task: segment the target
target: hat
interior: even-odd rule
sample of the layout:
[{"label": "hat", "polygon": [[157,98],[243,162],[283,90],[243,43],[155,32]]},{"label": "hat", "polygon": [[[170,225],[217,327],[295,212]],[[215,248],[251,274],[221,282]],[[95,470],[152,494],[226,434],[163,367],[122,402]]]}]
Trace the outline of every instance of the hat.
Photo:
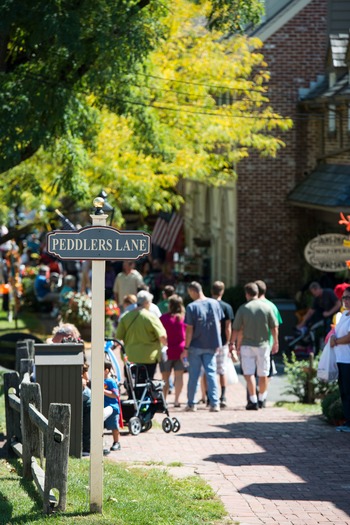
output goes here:
[{"label": "hat", "polygon": [[343,294],[345,290],[346,289],[350,287],[350,284],[345,282],[340,284],[339,284],[334,288],[334,292],[337,297],[339,300],[341,299]]},{"label": "hat", "polygon": [[153,295],[149,292],[145,290],[142,290],[137,293],[137,304],[138,306],[142,306],[146,303],[151,303],[153,299]]}]

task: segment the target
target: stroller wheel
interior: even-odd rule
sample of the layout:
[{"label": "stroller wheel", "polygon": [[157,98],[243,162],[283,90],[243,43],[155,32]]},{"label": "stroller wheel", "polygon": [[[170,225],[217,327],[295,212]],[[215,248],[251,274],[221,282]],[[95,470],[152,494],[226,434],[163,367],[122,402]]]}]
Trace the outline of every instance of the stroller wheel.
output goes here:
[{"label": "stroller wheel", "polygon": [[133,435],[137,435],[141,432],[142,428],[142,424],[140,418],[136,417],[132,417],[129,421],[128,423],[128,427],[131,434]]},{"label": "stroller wheel", "polygon": [[148,421],[146,422],[145,422],[142,428],[142,432],[146,432],[152,428],[152,421]]},{"label": "stroller wheel", "polygon": [[175,434],[176,433],[180,430],[181,426],[179,421],[176,417],[172,418],[173,427],[172,430]]},{"label": "stroller wheel", "polygon": [[162,428],[164,432],[169,433],[173,430],[173,424],[172,420],[168,417],[166,417],[162,422]]}]

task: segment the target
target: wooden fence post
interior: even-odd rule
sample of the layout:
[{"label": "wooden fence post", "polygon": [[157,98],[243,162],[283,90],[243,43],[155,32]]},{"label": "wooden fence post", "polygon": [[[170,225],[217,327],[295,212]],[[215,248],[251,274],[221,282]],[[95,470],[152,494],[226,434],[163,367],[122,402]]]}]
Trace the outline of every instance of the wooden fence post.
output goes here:
[{"label": "wooden fence post", "polygon": [[19,369],[20,377],[20,381],[22,382],[24,378],[25,374],[31,375],[33,371],[34,365],[34,359],[30,358],[26,359],[22,358],[20,362],[20,371]]},{"label": "wooden fence post", "polygon": [[30,420],[28,406],[30,402],[38,411],[42,412],[42,407],[40,385],[36,383],[30,383],[22,382],[21,387],[21,393],[20,397],[21,403],[22,440],[23,448],[23,477],[26,479],[32,479],[31,464],[31,456],[39,457],[41,466],[43,463],[43,434],[35,424]]},{"label": "wooden fence post", "polygon": [[[46,442],[46,465],[45,472],[44,503],[44,512],[48,513],[50,509],[49,504],[49,496],[50,490],[56,488],[59,492],[59,501],[56,510],[65,510],[66,505],[68,470],[69,441],[71,414],[71,406],[68,404],[51,404],[49,410],[47,439]],[[61,431],[64,436],[63,441],[59,443],[55,441],[55,428]]]},{"label": "wooden fence post", "polygon": [[21,418],[20,413],[15,411],[10,408],[8,397],[8,392],[11,387],[16,391],[14,393],[19,397],[19,388],[20,382],[18,373],[14,371],[15,372],[9,372],[4,374],[4,388],[5,402],[6,424],[7,447],[7,451],[9,455],[13,455],[11,444],[13,440],[20,442],[22,441],[21,424]]},{"label": "wooden fence post", "polygon": [[16,360],[15,367],[16,371],[20,372],[20,367],[21,359],[35,358],[34,357],[34,342],[33,340],[31,345],[31,341],[28,339],[25,340],[21,340],[16,342]]}]

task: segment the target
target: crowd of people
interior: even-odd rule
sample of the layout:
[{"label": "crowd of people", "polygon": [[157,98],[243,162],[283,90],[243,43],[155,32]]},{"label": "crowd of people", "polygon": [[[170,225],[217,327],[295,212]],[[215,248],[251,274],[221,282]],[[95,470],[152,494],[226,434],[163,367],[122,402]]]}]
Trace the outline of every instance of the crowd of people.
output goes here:
[{"label": "crowd of people", "polygon": [[[69,292],[74,292],[84,295],[91,296],[91,261],[67,260],[61,261],[47,252],[46,247],[46,233],[31,233],[18,243],[14,240],[9,240],[0,245],[0,284],[7,285],[15,301],[17,311],[26,303],[32,304],[40,310],[51,312],[53,319],[59,317],[62,306],[66,303]],[[106,261],[105,278],[105,301],[112,300],[124,310],[123,304],[124,298],[136,304],[135,296],[142,287],[153,294],[156,303],[163,299],[162,294],[166,285],[171,285],[175,290],[178,285],[178,277],[174,272],[171,264],[150,256],[142,259],[136,263],[132,261]],[[4,294],[3,301],[3,310],[9,310],[9,296]],[[28,281],[32,278],[35,286],[28,286]]]},{"label": "crowd of people", "polygon": [[[268,378],[270,374],[270,354],[278,352],[278,328],[281,318],[274,304],[265,298],[266,286],[264,282],[250,283],[245,287],[247,303],[238,309],[235,320],[232,306],[222,300],[225,289],[224,283],[220,281],[214,282],[211,288],[211,297],[206,297],[200,283],[195,281],[188,284],[187,290],[190,301],[185,308],[182,297],[174,292],[172,285],[166,285],[163,291],[163,298],[159,305],[165,313],[158,314],[152,307],[154,297],[149,291],[139,290],[136,294],[136,301],[120,318],[116,333],[117,339],[123,341],[129,360],[139,365],[145,365],[149,378],[153,379],[158,365],[164,381],[164,393],[165,399],[172,386],[172,373],[175,392],[174,407],[181,407],[181,397],[186,398],[183,392],[183,373],[188,372],[186,411],[195,411],[200,401],[204,401],[212,412],[217,412],[226,407],[227,363],[236,353],[241,354],[241,364],[250,394],[246,409],[263,408],[266,403]],[[259,401],[256,397],[255,373],[259,377]],[[204,397],[198,398],[199,386],[204,384]]]},{"label": "crowd of people", "polygon": [[[105,298],[115,300],[119,313],[115,336],[123,342],[129,360],[146,368],[150,379],[154,378],[158,365],[164,384],[164,398],[174,389],[174,405],[178,408],[185,402],[185,411],[194,412],[201,401],[206,403],[211,412],[217,412],[226,407],[227,361],[238,355],[247,387],[247,410],[258,410],[266,407],[269,379],[273,373],[273,355],[279,351],[279,326],[282,320],[276,306],[266,299],[266,284],[262,281],[248,282],[244,288],[246,302],[234,313],[231,305],[223,301],[225,284],[217,280],[211,286],[211,297],[206,296],[200,283],[196,281],[187,283],[186,307],[175,276],[169,263],[162,265],[158,261],[147,258],[136,265],[134,261],[106,261]],[[9,275],[21,277],[28,274],[28,268],[35,268],[34,292],[38,304],[50,305],[52,317],[59,318],[60,311],[71,293],[91,294],[91,263],[87,261],[60,262],[47,253],[44,246],[34,234],[27,238],[24,252],[20,253],[13,242],[1,246],[2,265],[0,279],[5,283]],[[313,282],[307,287],[314,301],[296,326],[301,333],[308,331],[315,322],[323,320],[325,336],[333,326],[331,345],[335,352],[339,370],[339,384],[346,422],[338,429],[350,433],[350,340],[349,313],[350,309],[349,286],[346,282],[334,289],[324,288],[317,282]],[[106,421],[114,436],[113,450],[120,449],[117,405],[118,387],[107,381],[112,371],[105,366],[106,384]],[[83,380],[84,396],[88,393],[89,384],[86,368]],[[184,373],[188,373],[187,392],[183,393]],[[332,317],[342,312],[339,322]],[[59,329],[53,336],[60,337]]]},{"label": "crowd of people", "polygon": [[[247,387],[247,410],[258,410],[266,408],[269,380],[273,372],[273,357],[279,350],[279,326],[282,320],[276,305],[266,298],[266,284],[260,280],[248,283],[244,287],[246,302],[239,307],[235,315],[231,306],[222,299],[225,289],[224,282],[216,281],[211,286],[211,297],[206,296],[200,283],[195,281],[188,283],[187,290],[189,301],[185,307],[183,297],[175,293],[174,286],[165,285],[157,306],[154,302],[154,296],[136,274],[133,278],[125,279],[133,270],[132,265],[127,264],[126,272],[114,280],[118,301],[122,296],[121,289],[124,293],[116,337],[123,342],[129,361],[145,368],[151,381],[159,372],[164,382],[164,399],[174,389],[174,407],[179,408],[184,403],[185,412],[196,412],[199,402],[204,401],[211,412],[218,412],[227,406],[226,394],[227,382],[226,376],[228,361],[238,354],[242,371]],[[339,384],[345,419],[344,424],[337,427],[337,431],[350,432],[350,287],[347,283],[337,286],[335,290],[324,289],[314,282],[309,285],[314,301],[299,324],[299,330],[307,329],[315,320],[324,319],[326,332],[333,322],[330,343],[335,352],[339,374]],[[104,390],[104,412],[105,428],[112,431],[113,445],[103,453],[120,450],[120,429],[122,424],[120,387],[112,363],[107,359],[104,366],[105,381]],[[83,402],[83,440],[84,454],[89,455],[91,386],[88,373],[88,365],[85,361],[82,376]],[[73,325],[60,323],[53,331],[51,342],[80,341],[80,334]],[[184,388],[184,373],[188,373],[187,392]],[[126,288],[126,281],[133,287],[137,283],[136,289]]]}]

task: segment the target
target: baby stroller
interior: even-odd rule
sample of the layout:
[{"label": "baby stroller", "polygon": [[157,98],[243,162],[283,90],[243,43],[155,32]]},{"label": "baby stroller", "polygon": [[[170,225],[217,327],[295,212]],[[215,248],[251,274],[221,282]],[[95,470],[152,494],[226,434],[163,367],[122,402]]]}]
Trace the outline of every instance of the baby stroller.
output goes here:
[{"label": "baby stroller", "polygon": [[324,321],[320,320],[309,327],[304,327],[300,330],[296,328],[296,334],[293,336],[286,336],[285,340],[286,340],[288,344],[289,356],[292,351],[298,360],[308,359],[310,354],[312,353],[316,356],[320,350],[321,344],[321,332],[323,336],[324,326]]},{"label": "baby stroller", "polygon": [[[120,346],[124,365],[124,385],[128,399],[121,399],[121,408],[124,422],[128,425],[129,430],[132,435],[137,435],[141,432],[149,431],[152,427],[152,419],[155,413],[163,413],[167,415],[162,422],[162,430],[167,433],[180,431],[180,422],[176,417],[170,418],[166,401],[163,393],[164,381],[160,380],[150,380],[148,376],[147,369],[144,365],[137,365],[129,362],[127,358],[123,344],[119,341],[115,339],[109,339],[105,342],[113,342]],[[108,344],[105,344],[105,350],[112,362],[113,366],[117,366],[116,374],[120,376],[120,371],[118,363],[113,353],[108,348]]]}]

